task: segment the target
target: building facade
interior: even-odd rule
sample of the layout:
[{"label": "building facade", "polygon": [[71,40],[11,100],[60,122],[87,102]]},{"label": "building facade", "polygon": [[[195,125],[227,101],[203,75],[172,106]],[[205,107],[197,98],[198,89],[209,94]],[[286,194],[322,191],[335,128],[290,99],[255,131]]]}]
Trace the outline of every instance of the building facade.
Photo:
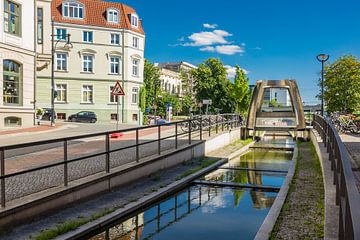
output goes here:
[{"label": "building facade", "polygon": [[[143,82],[144,49],[145,43],[145,35],[142,27],[142,23],[134,9],[121,3],[109,2],[97,0],[53,0],[51,6],[51,14],[54,22],[47,31],[54,31],[55,55],[54,68],[55,88],[57,95],[55,99],[55,111],[58,119],[67,119],[69,115],[82,111],[92,111],[96,113],[99,121],[109,121],[118,119],[124,123],[141,124],[142,117],[139,107],[139,90]],[[41,108],[49,108],[51,104],[51,65],[47,59],[51,50],[51,39],[44,38],[44,42],[47,46],[42,53],[42,59],[38,61],[36,87],[36,107]],[[126,95],[118,98],[110,95],[116,81],[120,81]],[[117,101],[119,101],[119,116],[117,116]],[[68,34],[70,34],[70,44],[67,44]]]},{"label": "building facade", "polygon": [[160,70],[160,85],[163,90],[171,94],[178,95],[176,96],[182,97],[185,95],[193,95],[192,88],[193,90],[193,80],[189,74],[192,69],[196,69],[197,67],[189,63],[185,62],[167,62],[165,63],[156,63],[156,65]]},{"label": "building facade", "polygon": [[34,22],[36,7],[35,9],[36,2],[33,0],[1,0],[0,3],[0,57],[0,73],[1,77],[0,84],[0,129],[4,129],[12,127],[31,127],[34,123],[34,92],[35,70],[35,26]]}]

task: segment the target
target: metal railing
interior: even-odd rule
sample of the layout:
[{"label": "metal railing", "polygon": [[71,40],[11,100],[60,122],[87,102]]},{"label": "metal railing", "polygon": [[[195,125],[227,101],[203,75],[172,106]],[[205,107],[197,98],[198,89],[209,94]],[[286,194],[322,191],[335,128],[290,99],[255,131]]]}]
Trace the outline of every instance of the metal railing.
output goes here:
[{"label": "metal railing", "polygon": [[333,172],[333,180],[336,187],[336,204],[340,207],[339,216],[339,239],[360,239],[360,195],[356,185],[356,181],[352,169],[349,154],[335,128],[330,122],[330,121],[318,115],[314,115],[313,125],[320,135],[329,154],[329,159],[331,162],[331,168]]},{"label": "metal railing", "polygon": [[[191,144],[193,140],[203,140],[203,131],[207,130],[210,137],[212,132],[218,133],[220,131],[228,130],[241,126],[241,117],[236,114],[222,114],[220,115],[207,116],[158,125],[152,125],[98,133],[40,141],[6,146],[0,146],[0,203],[2,208],[5,208],[7,200],[6,195],[6,182],[10,178],[22,176],[26,174],[33,174],[39,171],[46,170],[56,167],[60,167],[62,172],[62,183],[57,185],[67,187],[69,183],[69,164],[100,157],[104,157],[105,164],[105,172],[109,174],[111,169],[123,165],[122,163],[111,167],[111,157],[113,153],[119,154],[123,151],[131,149],[135,149],[134,153],[136,162],[140,162],[140,148],[146,145],[157,143],[157,154],[159,155],[168,149],[162,151],[162,141],[167,140],[173,141],[174,149],[178,149],[180,139],[187,144]],[[55,162],[50,155],[46,164],[40,166],[14,172],[10,173],[6,173],[6,162],[13,159],[7,159],[6,154],[9,151],[19,151],[25,148],[34,148],[50,144],[57,144],[61,144],[58,148],[62,149],[63,155],[63,160]],[[68,149],[70,145],[69,142],[75,141],[79,141],[83,144],[88,144],[88,142],[82,142],[87,138],[103,137],[101,141],[103,149],[99,151],[94,151],[88,155],[71,158]],[[114,147],[115,144],[111,141],[111,135],[117,133],[128,134],[135,133],[135,135],[131,140],[135,143],[126,146]],[[157,135],[155,139],[145,140],[140,141],[140,135],[141,131],[146,131],[154,128],[153,134]],[[162,136],[162,132],[173,130],[176,134],[166,134]],[[188,131],[184,130],[183,125],[188,125]],[[41,190],[32,192],[21,197],[29,195],[33,193],[43,191]],[[198,128],[191,128],[197,124],[200,124]],[[207,119],[207,125],[204,125],[205,119]],[[88,173],[85,177],[92,175]],[[77,178],[78,179],[82,178],[85,176]]]}]

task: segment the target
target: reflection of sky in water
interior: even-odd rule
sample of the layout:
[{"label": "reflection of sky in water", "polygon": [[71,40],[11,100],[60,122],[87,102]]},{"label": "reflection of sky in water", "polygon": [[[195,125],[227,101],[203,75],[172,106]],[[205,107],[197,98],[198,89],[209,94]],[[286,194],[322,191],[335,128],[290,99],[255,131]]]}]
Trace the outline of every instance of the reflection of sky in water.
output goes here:
[{"label": "reflection of sky in water", "polygon": [[[225,239],[229,240],[236,239],[253,239],[267,214],[277,193],[269,192],[261,192],[246,190],[238,190],[227,188],[213,188],[202,186],[194,186],[184,190],[177,195],[176,202],[174,196],[164,201],[160,205],[155,205],[144,212],[138,215],[138,222],[146,224],[136,229],[136,222],[134,217],[124,222],[128,227],[132,227],[132,231],[121,233],[121,229],[125,229],[121,223],[109,229],[109,233],[110,239],[126,240],[133,239],[144,239],[157,239],[162,240],[173,239],[180,240],[184,239],[189,240],[196,240],[201,239],[212,240]],[[92,239],[104,239],[105,234],[102,233]],[[175,209],[175,202],[177,206]]]},{"label": "reflection of sky in water", "polygon": [[290,148],[294,147],[295,142],[294,141],[291,137],[282,137],[276,136],[276,138],[273,136],[265,136],[262,141],[255,143],[255,146],[260,147],[277,147]]}]

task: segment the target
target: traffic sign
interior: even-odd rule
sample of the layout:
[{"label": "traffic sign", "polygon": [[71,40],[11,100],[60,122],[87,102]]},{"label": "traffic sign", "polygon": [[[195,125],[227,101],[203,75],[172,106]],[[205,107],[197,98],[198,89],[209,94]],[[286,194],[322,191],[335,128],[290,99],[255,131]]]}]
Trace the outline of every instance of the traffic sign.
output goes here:
[{"label": "traffic sign", "polygon": [[111,93],[114,96],[125,96],[125,93],[122,87],[121,86],[119,81],[117,81]]},{"label": "traffic sign", "polygon": [[212,100],[208,99],[204,99],[203,101],[202,99],[202,103],[205,105],[211,105],[212,104]]}]

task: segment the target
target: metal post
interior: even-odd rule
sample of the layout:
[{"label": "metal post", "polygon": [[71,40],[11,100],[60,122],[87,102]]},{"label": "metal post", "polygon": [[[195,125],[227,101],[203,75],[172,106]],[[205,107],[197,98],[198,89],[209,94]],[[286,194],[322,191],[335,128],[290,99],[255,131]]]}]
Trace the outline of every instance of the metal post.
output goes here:
[{"label": "metal post", "polygon": [[211,118],[209,115],[209,130],[208,128],[209,133],[209,137],[211,137]]},{"label": "metal post", "polygon": [[221,118],[222,126],[222,131],[224,131],[224,117],[222,116],[221,115],[222,119]]},{"label": "metal post", "polygon": [[68,162],[68,145],[67,140],[64,140],[64,186],[67,187],[68,185],[68,165],[67,160]]},{"label": "metal post", "polygon": [[322,68],[321,79],[321,116],[324,116],[324,61],[321,61]]},{"label": "metal post", "polygon": [[218,134],[218,115],[216,115],[216,134]]},{"label": "metal post", "polygon": [[161,125],[158,125],[158,153],[160,156],[161,152]]},{"label": "metal post", "polygon": [[157,209],[157,232],[161,231],[160,230],[160,213],[161,215],[160,208],[160,204],[158,204]]},{"label": "metal post", "polygon": [[178,124],[179,123],[175,122],[175,149],[179,148],[178,147]]},{"label": "metal post", "polygon": [[174,215],[175,219],[176,222],[177,218],[177,194],[175,197],[175,201],[174,206],[175,204],[174,209],[174,213],[175,217]]},{"label": "metal post", "polygon": [[[0,172],[1,177],[4,177],[5,173],[5,158],[4,149],[1,149],[0,154]],[[2,178],[1,181],[1,207],[4,208],[5,208],[5,178]]]},{"label": "metal post", "polygon": [[200,131],[200,140],[202,140],[202,118],[200,115],[200,127],[199,125]]},{"label": "metal post", "polygon": [[139,130],[137,127],[136,132],[136,162],[139,162]]},{"label": "metal post", "polygon": [[110,138],[108,133],[107,132],[105,142],[106,158],[106,168],[105,166],[106,173],[109,173],[110,171]]},{"label": "metal post", "polygon": [[188,213],[190,213],[191,207],[191,200],[190,191],[190,187],[188,190]]},{"label": "metal post", "polygon": [[188,120],[189,124],[189,130],[188,139],[190,145],[191,143],[191,135],[192,131],[191,124],[191,120]]},{"label": "metal post", "polygon": [[54,35],[54,21],[53,18],[51,23],[52,25],[52,39],[51,37],[52,43],[52,47],[51,54],[52,52],[51,69],[51,107],[51,126],[55,126],[55,119],[54,100],[55,82],[54,77],[55,65],[54,60],[55,62],[55,54]]}]

